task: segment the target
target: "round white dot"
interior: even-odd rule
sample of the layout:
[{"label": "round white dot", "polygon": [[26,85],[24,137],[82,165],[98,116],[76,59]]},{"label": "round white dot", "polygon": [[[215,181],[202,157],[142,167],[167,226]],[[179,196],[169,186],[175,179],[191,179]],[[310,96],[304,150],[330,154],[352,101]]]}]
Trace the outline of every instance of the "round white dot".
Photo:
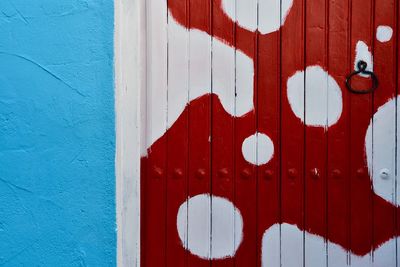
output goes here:
[{"label": "round white dot", "polygon": [[393,33],[393,29],[389,26],[381,25],[377,27],[377,29],[376,36],[377,40],[383,43],[383,42],[387,42],[391,40]]},{"label": "round white dot", "polygon": [[[287,95],[290,106],[294,114],[304,123],[309,126],[320,127],[328,127],[334,125],[340,118],[342,111],[342,95],[341,90],[335,79],[331,76],[319,66],[309,66],[305,71],[299,71],[289,78],[287,82]],[[304,77],[306,77],[306,87],[304,91]]]},{"label": "round white dot", "polygon": [[180,206],[177,216],[177,228],[179,237],[185,249],[189,250],[192,254],[204,259],[222,259],[234,256],[242,241],[243,235],[243,222],[242,217],[238,209],[228,200],[222,197],[212,196],[208,194],[202,194],[190,198]]},{"label": "round white dot", "polygon": [[[374,192],[389,202],[396,205],[395,196],[393,190],[393,182],[394,176],[391,174],[395,168],[395,163],[396,153],[395,149],[396,139],[396,98],[393,98],[379,108],[371,120],[365,136],[365,150],[368,168],[373,184]],[[397,101],[400,101],[400,97],[399,96]]]},{"label": "round white dot", "polygon": [[[253,32],[258,29],[261,34],[267,34],[279,30],[284,23],[289,12],[293,4],[293,0],[259,0],[257,8],[255,1],[239,0],[222,0],[222,7],[224,11],[232,20],[237,22],[242,27]],[[257,10],[259,14],[256,14]],[[257,23],[257,17],[259,18]]]},{"label": "round white dot", "polygon": [[274,152],[274,145],[271,139],[266,135],[258,132],[250,136],[245,139],[242,145],[242,153],[246,161],[252,164],[260,166],[269,162],[273,156]]}]

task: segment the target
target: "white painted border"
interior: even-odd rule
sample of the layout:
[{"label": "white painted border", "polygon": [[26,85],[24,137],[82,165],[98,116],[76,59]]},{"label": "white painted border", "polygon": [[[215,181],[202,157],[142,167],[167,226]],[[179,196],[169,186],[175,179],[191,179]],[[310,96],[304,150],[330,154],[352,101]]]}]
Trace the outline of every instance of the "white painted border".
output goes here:
[{"label": "white painted border", "polygon": [[144,125],[146,96],[145,91],[146,71],[145,14],[145,0],[115,0],[115,51],[115,99],[116,121],[116,192],[117,246],[117,266],[140,267],[140,157],[143,147]]}]

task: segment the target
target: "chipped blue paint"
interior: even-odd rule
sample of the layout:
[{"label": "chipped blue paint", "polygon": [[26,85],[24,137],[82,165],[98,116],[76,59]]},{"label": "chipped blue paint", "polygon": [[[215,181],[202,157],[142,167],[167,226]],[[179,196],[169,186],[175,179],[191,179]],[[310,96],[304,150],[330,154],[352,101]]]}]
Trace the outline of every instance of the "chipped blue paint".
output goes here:
[{"label": "chipped blue paint", "polygon": [[116,266],[115,197],[115,177],[114,166],[115,150],[113,66],[113,0],[0,0],[0,244],[0,266]]}]

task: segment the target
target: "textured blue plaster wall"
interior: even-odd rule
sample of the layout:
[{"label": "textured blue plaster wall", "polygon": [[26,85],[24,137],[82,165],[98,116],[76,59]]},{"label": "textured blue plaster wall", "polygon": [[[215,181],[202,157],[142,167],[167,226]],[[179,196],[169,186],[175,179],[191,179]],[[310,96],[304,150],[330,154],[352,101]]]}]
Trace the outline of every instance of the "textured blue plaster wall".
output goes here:
[{"label": "textured blue plaster wall", "polygon": [[0,0],[0,266],[116,266],[115,186],[114,160],[115,154],[113,64],[113,0]]}]

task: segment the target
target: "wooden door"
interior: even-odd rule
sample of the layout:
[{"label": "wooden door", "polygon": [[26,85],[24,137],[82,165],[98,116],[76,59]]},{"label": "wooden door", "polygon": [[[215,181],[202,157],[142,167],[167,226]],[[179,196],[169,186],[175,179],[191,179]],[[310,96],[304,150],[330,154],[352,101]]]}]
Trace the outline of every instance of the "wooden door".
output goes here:
[{"label": "wooden door", "polygon": [[[400,193],[397,178],[399,163],[398,137],[400,133],[398,110],[399,62],[399,0],[146,0],[147,12],[146,144],[147,152],[141,159],[141,265],[147,267],[170,266],[244,266],[283,267],[360,266],[397,267]],[[361,62],[366,62],[364,72],[358,73]]]}]

